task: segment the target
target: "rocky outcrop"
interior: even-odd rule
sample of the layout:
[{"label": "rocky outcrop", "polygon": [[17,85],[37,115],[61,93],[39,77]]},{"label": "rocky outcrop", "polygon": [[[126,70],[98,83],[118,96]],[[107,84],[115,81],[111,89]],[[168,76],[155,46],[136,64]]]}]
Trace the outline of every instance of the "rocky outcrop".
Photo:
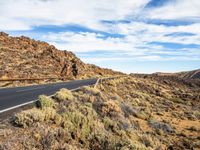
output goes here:
[{"label": "rocky outcrop", "polygon": [[62,77],[67,79],[80,78],[92,77],[97,76],[104,76],[109,75],[120,74],[119,72],[115,72],[111,70],[107,69],[103,69],[98,67],[94,65],[86,64],[84,63],[71,52],[69,51],[61,51],[57,49],[52,45],[50,45],[46,42],[38,41],[23,36],[19,37],[12,37],[7,34],[3,32],[0,32],[0,65],[1,63],[0,72],[0,78],[32,78],[55,77]]}]

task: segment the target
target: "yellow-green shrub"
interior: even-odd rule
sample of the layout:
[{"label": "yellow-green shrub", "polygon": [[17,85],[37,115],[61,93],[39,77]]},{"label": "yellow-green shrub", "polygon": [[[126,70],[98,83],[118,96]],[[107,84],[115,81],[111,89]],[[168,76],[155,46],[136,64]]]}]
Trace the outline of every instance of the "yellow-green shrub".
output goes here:
[{"label": "yellow-green shrub", "polygon": [[55,106],[55,104],[54,100],[49,97],[44,95],[40,95],[39,98],[38,102],[37,103],[40,108],[44,109],[46,107],[51,107]]},{"label": "yellow-green shrub", "polygon": [[117,114],[119,114],[121,111],[121,109],[114,101],[110,100],[108,101],[103,103],[102,106],[101,111],[103,115],[112,115],[110,116]]},{"label": "yellow-green shrub", "polygon": [[32,109],[21,112],[16,115],[14,119],[14,123],[19,126],[26,127],[31,126],[37,123],[38,122],[48,121],[52,119],[54,119],[56,113],[55,109],[51,108],[45,108],[41,110],[39,109],[34,108]]},{"label": "yellow-green shrub", "polygon": [[80,89],[80,90],[87,94],[96,95],[100,94],[100,91],[96,88],[88,86],[85,86]]},{"label": "yellow-green shrub", "polygon": [[15,116],[14,123],[18,125],[19,126],[25,127],[30,126],[36,123],[37,122],[41,122],[45,120],[45,115],[41,110],[34,108],[33,109],[21,112],[22,113],[19,113]]},{"label": "yellow-green shrub", "polygon": [[55,96],[54,96],[59,102],[67,100],[73,100],[74,98],[74,97],[71,91],[66,89],[61,89],[60,91],[56,92]]},{"label": "yellow-green shrub", "polygon": [[54,121],[56,125],[60,125],[62,122],[62,116],[58,114],[57,113],[54,117]]}]

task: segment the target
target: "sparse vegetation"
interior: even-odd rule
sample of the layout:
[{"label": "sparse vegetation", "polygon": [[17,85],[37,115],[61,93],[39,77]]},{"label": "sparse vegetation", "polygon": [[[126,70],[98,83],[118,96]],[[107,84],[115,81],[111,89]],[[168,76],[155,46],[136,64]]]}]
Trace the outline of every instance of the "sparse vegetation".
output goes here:
[{"label": "sparse vegetation", "polygon": [[[163,84],[161,80],[138,77],[130,77],[121,78],[104,82],[95,88],[91,87],[84,87],[76,91],[72,92],[66,89],[62,89],[55,94],[52,98],[47,97],[43,95],[39,97],[38,108],[35,108],[17,113],[12,122],[14,123],[9,126],[15,125],[14,128],[9,128],[10,131],[4,135],[4,138],[0,138],[0,149],[8,149],[16,145],[16,149],[80,149],[84,150],[88,149],[103,150],[136,150],[165,149],[169,148],[180,149],[199,149],[199,112],[200,108],[199,103],[199,99],[189,99],[198,95],[199,88],[193,89],[184,84],[173,81],[175,86],[171,86],[172,80],[166,80]],[[183,96],[184,91],[191,94],[188,98]],[[178,92],[180,87],[183,92]],[[187,105],[189,101],[192,105]],[[21,134],[25,132],[27,134]]]}]

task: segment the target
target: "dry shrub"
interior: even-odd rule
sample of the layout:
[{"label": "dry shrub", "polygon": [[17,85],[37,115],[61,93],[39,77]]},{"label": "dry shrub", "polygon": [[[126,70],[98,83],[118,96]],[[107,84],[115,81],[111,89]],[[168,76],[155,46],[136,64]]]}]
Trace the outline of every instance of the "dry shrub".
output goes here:
[{"label": "dry shrub", "polygon": [[49,97],[44,95],[40,95],[39,98],[38,102],[37,103],[38,106],[42,109],[46,108],[47,107],[51,107],[55,106],[55,102],[53,101],[54,100]]},{"label": "dry shrub", "polygon": [[117,91],[117,85],[115,80],[108,80],[110,81],[106,81],[107,86],[108,84],[109,89],[115,92]]},{"label": "dry shrub", "polygon": [[78,141],[86,142],[88,138],[90,133],[91,133],[91,125],[93,122],[92,120],[88,119],[88,117],[84,115],[79,111],[77,110],[72,111],[74,112],[68,112],[62,117],[64,117],[63,126],[64,128],[68,129],[72,136],[72,138],[77,140]]},{"label": "dry shrub", "polygon": [[171,133],[174,132],[173,128],[168,124],[167,123],[159,122],[154,120],[150,120],[149,123],[149,125],[153,128],[157,130],[160,129],[164,131],[165,132]]},{"label": "dry shrub", "polygon": [[94,111],[92,107],[84,105],[79,105],[78,108],[68,109],[68,112],[62,114],[63,118],[63,122],[62,126],[66,129],[68,130],[71,135],[71,138],[82,144],[89,144],[89,141],[95,137],[96,137],[96,134],[103,134],[105,129],[104,128],[103,124],[99,121],[98,122],[98,117],[96,112]]},{"label": "dry shrub", "polygon": [[84,103],[93,103],[94,102],[96,97],[91,95],[86,94],[84,93],[76,92],[74,95],[76,96],[78,100]]},{"label": "dry shrub", "polygon": [[54,119],[56,113],[54,109],[50,108],[46,108],[42,110],[34,108],[33,109],[24,111],[20,113],[17,114],[14,119],[14,123],[19,126],[24,127],[28,127],[33,125],[37,123],[38,122],[49,121],[50,119]]},{"label": "dry shrub", "polygon": [[58,114],[57,113],[54,117],[54,121],[56,125],[60,125],[62,122],[62,116]]},{"label": "dry shrub", "polygon": [[101,94],[100,91],[96,88],[88,86],[85,86],[80,89],[80,91],[84,92],[86,94],[97,95]]},{"label": "dry shrub", "polygon": [[158,139],[148,134],[143,134],[140,138],[141,142],[147,147],[151,147],[156,149],[157,148],[161,145],[159,144],[160,142]]},{"label": "dry shrub", "polygon": [[135,115],[137,112],[137,110],[133,108],[130,104],[123,104],[122,103],[121,108],[124,113],[125,117],[130,117],[128,116]]},{"label": "dry shrub", "polygon": [[56,114],[56,113],[55,109],[49,108],[47,108],[41,111],[45,114],[45,121],[53,120]]},{"label": "dry shrub", "polygon": [[141,144],[138,142],[127,139],[129,138],[123,137],[124,138],[112,135],[108,135],[104,140],[105,141],[103,142],[108,144],[101,146],[103,147],[99,149],[104,150],[145,150],[149,149],[147,148],[142,144]]},{"label": "dry shrub", "polygon": [[193,115],[199,120],[200,120],[200,111],[196,110],[197,111],[193,111]]},{"label": "dry shrub", "polygon": [[111,118],[105,117],[104,116],[103,121],[105,129],[114,131],[114,129],[115,131],[117,127],[117,123],[110,119]]},{"label": "dry shrub", "polygon": [[45,117],[45,115],[41,110],[34,108],[33,109],[21,112],[22,113],[19,113],[15,116],[14,123],[19,126],[25,127],[30,126],[38,122],[40,122],[44,121]]},{"label": "dry shrub", "polygon": [[65,88],[61,89],[60,91],[56,92],[55,96],[54,97],[60,102],[67,100],[71,101],[72,99],[73,101],[74,97],[71,91],[67,89],[63,89]]},{"label": "dry shrub", "polygon": [[101,109],[101,111],[103,115],[107,115],[111,116],[121,113],[121,109],[114,101],[110,100],[108,101],[103,103]]},{"label": "dry shrub", "polygon": [[135,113],[134,116],[140,119],[146,120],[150,117],[146,112],[142,111],[139,111]]}]

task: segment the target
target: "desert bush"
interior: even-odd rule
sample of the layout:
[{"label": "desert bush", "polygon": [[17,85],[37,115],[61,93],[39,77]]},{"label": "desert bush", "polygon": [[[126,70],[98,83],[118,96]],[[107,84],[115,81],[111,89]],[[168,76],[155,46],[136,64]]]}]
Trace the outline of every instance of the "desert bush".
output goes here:
[{"label": "desert bush", "polygon": [[109,80],[107,81],[106,81],[104,85],[107,85],[110,91],[111,90],[115,92],[117,91],[117,87],[116,80]]},{"label": "desert bush", "polygon": [[37,105],[42,109],[44,109],[46,107],[51,107],[55,106],[55,102],[49,97],[44,95],[40,95],[39,98],[38,102],[37,100]]},{"label": "desert bush", "polygon": [[39,145],[37,145],[38,150],[39,149],[50,149],[55,150],[62,149],[66,149],[67,143],[71,140],[70,135],[67,130],[63,129],[59,127],[53,127],[53,128],[49,126],[43,125],[42,125],[37,128],[39,128],[36,133],[40,135],[39,141],[40,145],[40,147],[38,147]]},{"label": "desert bush", "polygon": [[134,116],[140,119],[147,120],[149,118],[148,114],[142,111],[138,111],[135,115],[134,113]]},{"label": "desert bush", "polygon": [[130,106],[132,105],[123,104],[121,107],[121,108],[124,113],[125,117],[129,117],[131,115],[136,117],[140,119],[146,120],[150,117],[149,112],[148,113],[146,109],[146,111],[139,110],[132,107]]},{"label": "desert bush", "polygon": [[96,88],[88,86],[84,86],[78,91],[81,91],[85,93],[85,94],[98,95],[102,93]]},{"label": "desert bush", "polygon": [[28,127],[33,125],[37,123],[38,122],[49,121],[50,119],[54,119],[56,113],[54,109],[50,108],[46,108],[42,110],[34,108],[33,109],[24,111],[20,113],[17,114],[14,119],[14,123],[19,126],[24,127]]},{"label": "desert bush", "polygon": [[105,102],[104,102],[101,107],[101,112],[103,115],[114,116],[120,113],[121,113],[121,109],[114,101],[110,100]]},{"label": "desert bush", "polygon": [[123,104],[122,103],[121,108],[124,113],[125,117],[130,117],[128,116],[133,115],[137,114],[137,110],[135,109],[130,105],[126,104]]},{"label": "desert bush", "polygon": [[78,99],[78,100],[84,103],[93,103],[95,101],[96,97],[88,94],[77,92],[73,95]]},{"label": "desert bush", "polygon": [[107,85],[116,87],[116,80],[111,79],[111,80],[106,81],[106,83]]},{"label": "desert bush", "polygon": [[79,106],[79,110],[83,115],[87,116],[88,119],[96,119],[97,118],[97,114],[95,110],[93,108],[91,103],[86,103],[83,105]]},{"label": "desert bush", "polygon": [[139,142],[132,141],[125,137],[119,137],[112,135],[111,135],[106,138],[108,139],[105,139],[105,140],[107,144],[107,145],[104,146],[106,147],[102,147],[102,150],[147,150],[147,149],[144,145],[139,143]]},{"label": "desert bush", "polygon": [[165,132],[172,133],[174,131],[170,125],[166,123],[159,122],[154,120],[149,120],[149,125],[155,129],[158,130],[156,129],[160,129],[164,131]]},{"label": "desert bush", "polygon": [[200,111],[198,110],[194,111],[193,112],[194,116],[199,120],[200,120]]},{"label": "desert bush", "polygon": [[56,125],[60,125],[62,122],[62,116],[58,114],[55,114],[54,119],[54,121]]},{"label": "desert bush", "polygon": [[73,137],[71,137],[77,140],[77,141],[81,140],[81,141],[85,142],[89,135],[91,131],[91,124],[93,123],[92,120],[90,122],[88,118],[79,111],[77,110],[76,110],[72,112],[66,112],[68,113],[64,114],[64,122],[63,126],[68,129],[71,133]]},{"label": "desert bush", "polygon": [[17,114],[14,119],[14,123],[19,126],[26,127],[30,126],[38,122],[41,122],[45,120],[45,114],[40,110],[35,108],[30,110],[24,111],[22,112]]},{"label": "desert bush", "polygon": [[178,98],[171,98],[170,100],[175,103],[185,104],[184,103],[184,101],[182,99]]},{"label": "desert bush", "polygon": [[160,146],[160,141],[154,137],[148,134],[143,134],[140,138],[141,142],[147,147],[158,148],[156,147]]},{"label": "desert bush", "polygon": [[42,110],[42,114],[43,112],[45,115],[45,121],[53,120],[56,114],[56,110],[51,108],[44,108],[46,109]]},{"label": "desert bush", "polygon": [[104,126],[106,130],[111,130],[112,131],[116,130],[117,126],[117,123],[110,119],[111,118],[105,117],[103,119]]},{"label": "desert bush", "polygon": [[63,88],[64,89],[59,90],[61,91],[56,92],[55,97],[54,95],[55,99],[56,99],[60,102],[67,100],[71,101],[72,99],[73,101],[74,97],[71,91]]}]

